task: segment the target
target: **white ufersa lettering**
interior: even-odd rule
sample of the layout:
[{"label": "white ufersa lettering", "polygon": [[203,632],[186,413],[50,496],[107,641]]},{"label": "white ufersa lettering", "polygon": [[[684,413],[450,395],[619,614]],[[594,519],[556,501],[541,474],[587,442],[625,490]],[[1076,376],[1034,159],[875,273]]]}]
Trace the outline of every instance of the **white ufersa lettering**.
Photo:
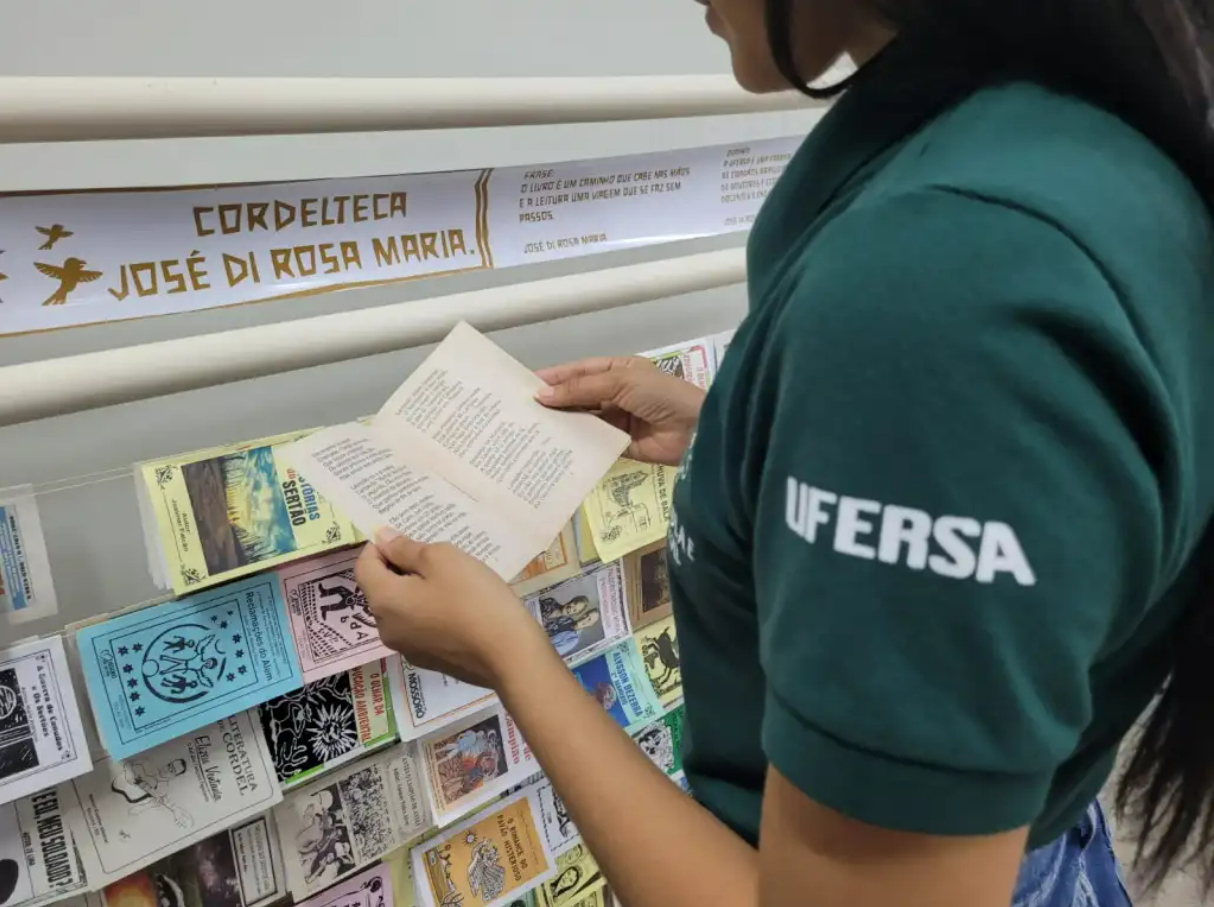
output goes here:
[{"label": "white ufersa lettering", "polygon": [[837,495],[803,484],[789,477],[786,505],[786,518],[790,528],[811,543],[816,541],[817,527],[830,523],[830,513],[823,508],[836,504],[838,500]]},{"label": "white ufersa lettering", "polygon": [[975,575],[977,581],[983,583],[993,583],[1000,572],[1011,572],[1021,585],[1030,586],[1035,584],[1036,578],[1026,559],[1016,535],[1009,525],[999,522],[987,522],[984,527]]},{"label": "white ufersa lettering", "polygon": [[998,521],[981,522],[973,518],[950,515],[934,518],[924,511],[825,491],[789,476],[786,486],[786,523],[793,532],[810,544],[819,543],[819,527],[835,524],[830,543],[834,551],[842,555],[931,572],[942,577],[991,584],[1005,574],[1022,586],[1036,586],[1037,578],[1012,526]]},{"label": "white ufersa lettering", "polygon": [[876,557],[876,550],[873,546],[861,542],[859,538],[869,536],[875,529],[874,523],[864,518],[864,515],[879,515],[883,507],[879,502],[848,497],[844,496],[839,501],[834,546],[835,550],[842,554],[865,559],[872,559]]},{"label": "white ufersa lettering", "polygon": [[977,563],[976,554],[962,536],[976,539],[982,536],[982,524],[971,518],[952,516],[945,516],[936,520],[933,525],[933,538],[944,554],[933,554],[929,559],[930,569],[937,574],[951,578],[962,579],[968,578],[974,574]]},{"label": "white ufersa lettering", "polygon": [[694,541],[687,533],[681,524],[679,519],[677,507],[672,509],[668,533],[668,554],[677,566],[682,566],[685,560],[693,563],[695,559],[695,546]]},{"label": "white ufersa lettering", "polygon": [[932,517],[921,511],[889,504],[883,510],[878,552],[878,560],[888,564],[899,564],[905,557],[905,564],[913,570],[922,570],[927,566],[929,555],[929,541],[933,526]]}]

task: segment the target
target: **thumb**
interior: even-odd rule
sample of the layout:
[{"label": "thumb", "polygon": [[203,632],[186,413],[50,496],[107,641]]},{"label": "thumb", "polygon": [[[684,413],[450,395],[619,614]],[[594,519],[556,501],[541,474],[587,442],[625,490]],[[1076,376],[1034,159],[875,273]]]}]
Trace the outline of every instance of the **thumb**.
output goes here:
[{"label": "thumb", "polygon": [[375,544],[385,559],[393,566],[404,573],[421,575],[421,564],[426,544],[410,539],[390,528],[386,527],[378,530],[375,536]]},{"label": "thumb", "polygon": [[614,400],[623,386],[623,378],[619,371],[596,374],[582,374],[571,377],[564,381],[541,388],[537,391],[536,399],[544,405],[553,408],[598,410]]}]

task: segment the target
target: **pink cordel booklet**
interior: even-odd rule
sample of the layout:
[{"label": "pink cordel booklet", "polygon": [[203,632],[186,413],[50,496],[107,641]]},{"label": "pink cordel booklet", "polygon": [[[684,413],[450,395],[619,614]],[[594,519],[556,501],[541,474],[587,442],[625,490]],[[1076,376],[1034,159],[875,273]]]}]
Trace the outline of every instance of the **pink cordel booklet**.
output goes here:
[{"label": "pink cordel booklet", "polygon": [[361,549],[355,548],[335,552],[295,562],[279,569],[294,639],[305,684],[392,655],[391,651],[382,645],[365,596],[354,580],[354,565]]}]

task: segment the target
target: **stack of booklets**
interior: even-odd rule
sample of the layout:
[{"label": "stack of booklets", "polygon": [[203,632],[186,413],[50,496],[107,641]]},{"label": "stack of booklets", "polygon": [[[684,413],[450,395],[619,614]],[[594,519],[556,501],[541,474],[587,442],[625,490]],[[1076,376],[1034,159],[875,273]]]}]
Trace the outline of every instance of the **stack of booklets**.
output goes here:
[{"label": "stack of booklets", "polygon": [[477,557],[509,581],[551,546],[592,487],[606,473],[629,442],[625,434],[588,414],[553,412],[534,401],[541,379],[468,325],[461,323],[371,419],[261,441],[248,446],[200,452],[181,462],[146,464],[139,487],[153,575],[181,594],[349,544],[388,526],[421,541],[450,541]]},{"label": "stack of booklets", "polygon": [[[309,907],[389,907],[414,903],[444,905],[455,899],[491,906],[604,907],[612,902],[605,881],[510,715],[491,692],[412,666],[384,647],[352,570],[362,542],[384,526],[423,541],[449,541],[479,558],[509,582],[583,687],[670,778],[683,786],[681,678],[663,546],[675,470],[619,459],[628,438],[591,415],[550,411],[533,399],[540,379],[468,326],[460,324],[372,418],[138,465],[136,475],[152,574],[178,597],[83,621],[54,636],[0,650],[0,746],[0,903],[33,907],[79,897],[71,907],[259,907],[305,901]],[[707,388],[729,337],[696,340],[645,354],[664,370]],[[73,684],[86,690],[91,709],[77,710]],[[505,872],[513,858],[527,863],[527,873]]]}]

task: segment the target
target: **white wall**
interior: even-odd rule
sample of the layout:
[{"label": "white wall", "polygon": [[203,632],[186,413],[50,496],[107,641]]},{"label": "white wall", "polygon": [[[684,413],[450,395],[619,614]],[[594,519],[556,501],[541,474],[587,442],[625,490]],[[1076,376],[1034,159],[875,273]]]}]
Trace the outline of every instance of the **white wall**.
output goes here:
[{"label": "white wall", "polygon": [[[43,0],[6,9],[0,36],[0,75],[301,76],[397,76],[404,77],[583,76],[720,73],[728,71],[727,54],[702,25],[702,9],[690,0],[448,0],[425,4],[410,0],[211,0],[204,4],[171,0]],[[71,478],[128,467],[134,461],[351,418],[375,410],[426,351],[417,350],[0,429],[0,486],[33,482],[46,492],[39,498],[62,612],[60,621],[29,626],[33,633],[153,597],[131,481],[125,475],[100,482]],[[314,178],[523,164],[630,153],[807,132],[812,113],[624,124],[374,135],[0,147],[0,191]],[[572,272],[588,261],[552,265],[29,336],[0,339],[0,365],[375,305]],[[742,290],[731,288],[501,333],[496,339],[533,366],[592,353],[634,351],[732,326],[745,310]],[[656,258],[670,252],[650,250],[594,258],[595,266]],[[678,251],[697,251],[737,243],[736,238],[692,243]]]}]

